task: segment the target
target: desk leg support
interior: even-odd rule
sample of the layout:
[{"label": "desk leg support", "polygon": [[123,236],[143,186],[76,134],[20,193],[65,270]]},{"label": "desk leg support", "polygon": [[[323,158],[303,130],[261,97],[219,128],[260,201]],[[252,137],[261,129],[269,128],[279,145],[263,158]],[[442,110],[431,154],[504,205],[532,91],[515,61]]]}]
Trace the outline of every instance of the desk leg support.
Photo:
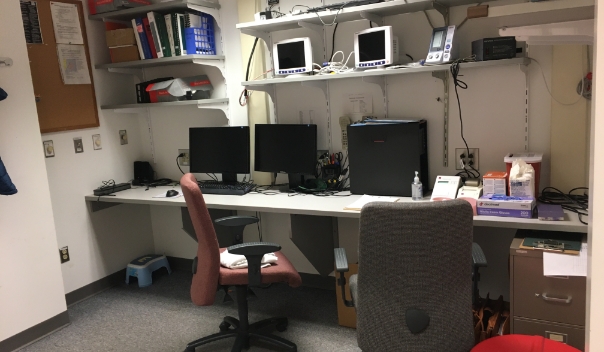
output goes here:
[{"label": "desk leg support", "polygon": [[337,218],[305,215],[294,215],[290,215],[291,221],[291,240],[305,256],[309,261],[322,276],[326,276],[334,271],[334,261],[333,250],[339,242],[338,235]]}]

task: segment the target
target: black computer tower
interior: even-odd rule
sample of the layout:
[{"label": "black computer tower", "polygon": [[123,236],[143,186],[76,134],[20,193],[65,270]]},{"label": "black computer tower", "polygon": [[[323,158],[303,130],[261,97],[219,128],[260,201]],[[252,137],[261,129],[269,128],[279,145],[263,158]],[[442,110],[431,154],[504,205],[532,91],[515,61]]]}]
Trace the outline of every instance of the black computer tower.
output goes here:
[{"label": "black computer tower", "polygon": [[429,186],[427,142],[427,124],[425,120],[402,121],[394,121],[382,120],[380,121],[349,125],[347,130],[349,145],[350,183],[351,192],[355,194],[362,194],[411,197],[411,185],[415,176],[415,171],[419,171],[419,178],[423,185],[424,193]]}]

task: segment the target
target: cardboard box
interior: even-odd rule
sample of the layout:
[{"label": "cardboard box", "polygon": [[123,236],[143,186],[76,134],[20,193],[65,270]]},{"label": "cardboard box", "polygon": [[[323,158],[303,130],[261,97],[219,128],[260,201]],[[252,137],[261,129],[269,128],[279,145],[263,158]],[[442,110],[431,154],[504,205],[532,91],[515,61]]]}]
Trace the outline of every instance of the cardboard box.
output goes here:
[{"label": "cardboard box", "polygon": [[[352,328],[356,328],[356,311],[354,307],[346,307],[342,299],[341,294],[341,287],[337,284],[337,280],[339,277],[339,273],[336,272],[336,296],[337,300],[338,322],[339,325]],[[347,301],[352,299],[350,294],[349,281],[350,276],[358,273],[358,264],[349,264],[349,271],[344,274],[346,281],[345,291]]]},{"label": "cardboard box", "polygon": [[140,60],[140,55],[138,49],[136,45],[132,45],[128,46],[125,46],[113,48],[109,48],[112,63],[132,61]]},{"label": "cardboard box", "polygon": [[491,171],[483,175],[483,194],[488,195],[496,194],[505,195],[507,194],[506,188],[507,182],[506,184],[507,172]]},{"label": "cardboard box", "polygon": [[525,198],[521,197],[495,196],[493,195],[483,195],[477,202],[477,214],[481,215],[526,218],[532,218],[536,203],[534,198],[530,197]]},{"label": "cardboard box", "polygon": [[149,5],[152,3],[147,0],[94,0],[94,6],[97,13],[101,13],[119,10],[122,9],[143,6]]},{"label": "cardboard box", "polygon": [[127,28],[125,29],[118,29],[114,30],[106,31],[106,42],[108,47],[110,48],[124,46],[135,45],[137,44],[133,28]]},{"label": "cardboard box", "polygon": [[210,99],[213,87],[209,79],[206,75],[199,75],[190,77],[180,78],[151,84],[145,89],[149,94],[150,99],[152,103],[161,102],[166,102],[186,100]]}]

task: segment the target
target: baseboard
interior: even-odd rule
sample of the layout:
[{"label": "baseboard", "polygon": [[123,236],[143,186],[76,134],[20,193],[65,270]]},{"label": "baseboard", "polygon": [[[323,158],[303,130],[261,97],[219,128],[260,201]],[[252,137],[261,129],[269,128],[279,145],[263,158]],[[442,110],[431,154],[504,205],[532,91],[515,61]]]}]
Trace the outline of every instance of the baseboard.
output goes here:
[{"label": "baseboard", "polygon": [[[323,289],[331,290],[335,290],[335,277],[329,276],[325,277],[318,274],[299,273],[302,279],[302,286]],[[192,259],[188,259],[175,257],[167,256],[168,261],[172,270],[180,270],[188,272],[192,272]]]},{"label": "baseboard", "polygon": [[84,300],[101,292],[125,281],[126,270],[124,269],[119,271],[87,285],[73,291],[65,295],[67,306],[69,306]]},{"label": "baseboard", "polygon": [[68,312],[65,311],[57,315],[30,328],[19,333],[0,342],[0,351],[15,351],[24,347],[66,326],[70,323]]}]

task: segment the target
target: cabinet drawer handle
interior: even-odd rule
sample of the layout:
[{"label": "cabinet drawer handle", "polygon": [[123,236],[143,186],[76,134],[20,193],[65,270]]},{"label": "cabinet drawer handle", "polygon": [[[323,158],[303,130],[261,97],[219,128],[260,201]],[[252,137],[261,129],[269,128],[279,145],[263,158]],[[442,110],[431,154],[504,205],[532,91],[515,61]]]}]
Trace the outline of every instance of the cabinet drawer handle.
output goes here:
[{"label": "cabinet drawer handle", "polygon": [[546,293],[543,293],[541,296],[543,300],[551,302],[561,303],[570,304],[572,300],[572,296],[568,296],[567,298],[560,298],[548,297]]}]

